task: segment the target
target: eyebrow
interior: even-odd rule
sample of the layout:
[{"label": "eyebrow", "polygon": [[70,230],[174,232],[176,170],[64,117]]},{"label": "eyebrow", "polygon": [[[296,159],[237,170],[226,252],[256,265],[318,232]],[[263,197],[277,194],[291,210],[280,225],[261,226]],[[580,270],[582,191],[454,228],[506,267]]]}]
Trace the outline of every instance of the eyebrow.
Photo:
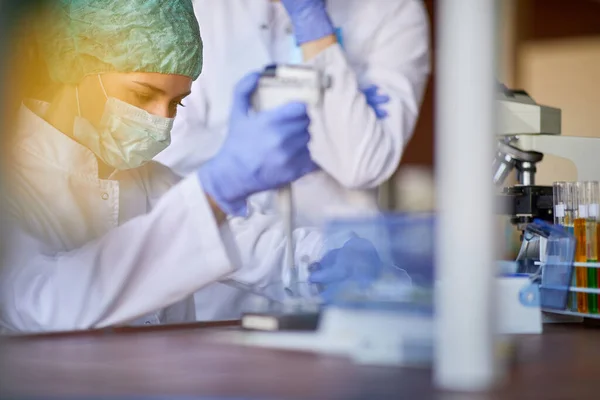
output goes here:
[{"label": "eyebrow", "polygon": [[[163,90],[150,84],[144,82],[134,81],[132,82],[135,83],[139,85],[147,88],[154,92],[164,95],[167,93]],[[191,90],[177,97],[178,98],[184,98],[191,94]]]},{"label": "eyebrow", "polygon": [[153,91],[164,95],[167,93],[163,90],[145,82],[133,81],[133,83],[135,83],[141,86],[143,86]]}]

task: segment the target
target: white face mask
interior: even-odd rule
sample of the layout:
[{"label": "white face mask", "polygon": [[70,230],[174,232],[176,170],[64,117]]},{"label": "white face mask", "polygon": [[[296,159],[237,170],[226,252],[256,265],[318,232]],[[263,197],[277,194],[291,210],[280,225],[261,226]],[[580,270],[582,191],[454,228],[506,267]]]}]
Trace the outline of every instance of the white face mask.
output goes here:
[{"label": "white face mask", "polygon": [[152,115],[144,110],[112,97],[108,97],[102,82],[100,75],[98,75],[101,87],[107,100],[98,130],[86,119],[81,116],[79,101],[78,89],[76,88],[77,103],[79,116],[75,117],[73,133],[74,138],[93,152],[106,164],[120,170],[136,168],[151,160],[158,154],[170,145],[171,140],[170,136],[174,119]]}]

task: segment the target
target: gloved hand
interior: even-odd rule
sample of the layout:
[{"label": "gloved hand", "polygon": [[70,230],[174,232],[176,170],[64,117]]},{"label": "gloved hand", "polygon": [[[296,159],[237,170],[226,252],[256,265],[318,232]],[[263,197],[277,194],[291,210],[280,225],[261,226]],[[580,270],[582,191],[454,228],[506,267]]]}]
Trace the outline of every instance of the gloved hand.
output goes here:
[{"label": "gloved hand", "polygon": [[354,237],[345,243],[343,247],[328,252],[320,261],[309,266],[310,273],[309,278],[310,282],[319,286],[322,291],[321,296],[326,303],[333,300],[345,283],[352,283],[357,285],[362,288],[366,288],[378,278],[382,272],[383,268],[383,263],[378,254],[374,246],[367,240],[358,237]]},{"label": "gloved hand", "polygon": [[252,194],[277,188],[289,183],[318,168],[311,159],[307,145],[310,138],[308,130],[310,122],[305,104],[299,103],[291,103],[275,109],[259,113],[251,112],[251,97],[257,85],[260,75],[255,72],[242,79],[236,87],[229,123],[229,132],[225,141],[217,155],[199,169],[198,175],[204,189],[226,214],[236,216],[246,216],[246,198]]},{"label": "gloved hand", "polygon": [[299,46],[307,42],[314,41],[330,35],[335,34],[335,29],[333,24],[326,9],[325,0],[281,0],[291,20],[293,26],[297,44]]},{"label": "gloved hand", "polygon": [[380,106],[388,103],[390,101],[390,97],[384,94],[379,94],[379,87],[376,85],[372,85],[362,89],[361,90],[364,94],[369,105],[375,112],[378,119],[384,119],[388,117],[388,112]]}]

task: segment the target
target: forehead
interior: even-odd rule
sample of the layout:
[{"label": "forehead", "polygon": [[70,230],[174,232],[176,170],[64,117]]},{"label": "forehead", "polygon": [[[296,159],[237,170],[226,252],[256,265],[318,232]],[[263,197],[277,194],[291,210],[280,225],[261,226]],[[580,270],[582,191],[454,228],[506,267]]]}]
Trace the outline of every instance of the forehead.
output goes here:
[{"label": "forehead", "polygon": [[136,83],[141,83],[159,89],[167,95],[178,96],[189,92],[192,84],[192,79],[186,76],[181,75],[154,73],[136,72],[134,73],[111,73],[103,74],[103,80],[105,80],[111,84],[124,85],[136,85]]}]

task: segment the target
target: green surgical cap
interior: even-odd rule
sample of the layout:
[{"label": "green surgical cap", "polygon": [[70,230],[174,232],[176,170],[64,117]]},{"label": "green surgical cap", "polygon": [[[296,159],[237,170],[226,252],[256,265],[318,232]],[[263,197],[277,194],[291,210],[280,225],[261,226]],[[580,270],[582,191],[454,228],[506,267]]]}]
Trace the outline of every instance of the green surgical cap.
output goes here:
[{"label": "green surgical cap", "polygon": [[195,80],[202,70],[202,42],[197,21],[195,17],[191,0],[51,0],[47,13],[39,25],[38,40],[53,81],[68,84],[78,84],[86,75],[110,72],[152,72],[187,76]]}]

